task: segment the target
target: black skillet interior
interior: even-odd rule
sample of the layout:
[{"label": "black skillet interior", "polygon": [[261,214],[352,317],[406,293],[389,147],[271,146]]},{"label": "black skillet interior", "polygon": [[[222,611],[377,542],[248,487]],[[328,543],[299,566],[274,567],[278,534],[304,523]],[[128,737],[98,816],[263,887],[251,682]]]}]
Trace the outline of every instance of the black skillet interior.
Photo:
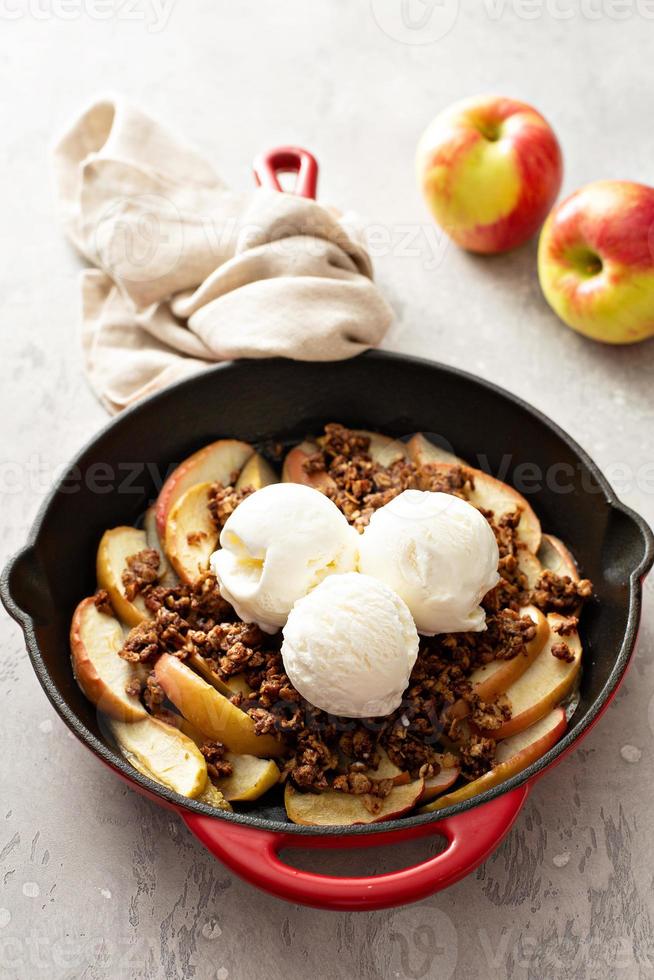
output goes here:
[{"label": "black skillet interior", "polygon": [[[95,551],[101,534],[107,527],[134,522],[157,492],[158,482],[183,457],[218,437],[234,437],[262,444],[269,440],[298,441],[330,420],[377,430],[400,438],[419,431],[441,436],[461,456],[523,489],[546,530],[563,538],[578,559],[583,573],[594,581],[596,597],[584,614],[583,637],[586,649],[580,703],[567,736],[554,750],[519,776],[474,801],[434,814],[351,831],[363,833],[428,821],[464,809],[524,781],[547,764],[589,725],[620,680],[633,647],[640,610],[640,579],[654,559],[651,531],[642,519],[619,504],[592,462],[568,437],[530,407],[497,388],[471,376],[435,363],[372,351],[350,361],[335,363],[298,363],[284,360],[244,361],[218,367],[175,386],[127,411],[106,427],[79,456],[68,480],[62,480],[47,500],[35,524],[28,549],[5,570],[1,593],[8,610],[22,621],[35,670],[52,703],[75,733],[111,764],[166,799],[201,812],[210,812],[201,804],[189,802],[139,776],[103,741],[95,710],[74,683],[68,655],[68,631],[74,604],[95,589]],[[316,829],[287,825],[283,808],[277,804],[254,807],[238,821],[299,833],[316,833]]]}]

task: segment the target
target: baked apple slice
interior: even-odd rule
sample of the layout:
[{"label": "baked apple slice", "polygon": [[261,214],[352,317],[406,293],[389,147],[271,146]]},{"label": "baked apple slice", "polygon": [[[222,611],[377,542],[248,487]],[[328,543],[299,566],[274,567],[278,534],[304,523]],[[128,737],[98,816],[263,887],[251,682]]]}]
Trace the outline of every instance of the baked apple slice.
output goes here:
[{"label": "baked apple slice", "polygon": [[520,571],[525,577],[528,590],[533,590],[537,584],[543,571],[543,567],[538,557],[525,547],[519,547],[516,557]]},{"label": "baked apple slice", "polygon": [[564,709],[558,707],[541,719],[531,727],[499,744],[497,748],[495,766],[482,776],[451,792],[441,796],[424,807],[421,812],[431,812],[469,799],[497,785],[522,771],[540,758],[556,744],[566,730],[566,717]]},{"label": "baked apple slice", "polygon": [[392,779],[395,785],[402,785],[410,782],[410,774],[406,771],[402,770],[392,762],[384,748],[378,745],[377,752],[379,759],[377,768],[370,768],[365,770],[365,774],[372,780],[377,780]]},{"label": "baked apple slice", "polygon": [[409,444],[411,457],[416,462],[436,462],[444,466],[464,465],[474,478],[474,490],[470,493],[469,500],[475,507],[494,512],[496,518],[514,512],[518,507],[521,511],[521,518],[517,530],[517,535],[531,553],[537,553],[541,539],[540,523],[535,513],[524,497],[509,485],[478,469],[469,466],[455,457],[455,461],[444,459],[444,452],[437,447],[431,445],[422,434],[417,434]]},{"label": "baked apple slice", "polygon": [[278,477],[271,465],[258,453],[254,453],[244,465],[236,482],[235,489],[239,490],[251,487],[255,490],[280,482]]},{"label": "baked apple slice", "polygon": [[407,442],[407,449],[409,457],[416,465],[421,466],[430,463],[447,463],[466,466],[469,465],[453,453],[433,443],[429,440],[421,433],[417,433]]},{"label": "baked apple slice", "polygon": [[[376,753],[378,757],[378,763],[377,768],[370,767],[363,770],[363,774],[372,780],[380,781],[387,779],[391,779],[395,785],[400,785],[408,783],[411,779],[410,774],[406,771],[402,770],[392,762],[384,748],[380,744],[376,748]],[[346,773],[349,767],[354,761],[351,757],[345,755],[341,755],[339,765],[339,772]]]},{"label": "baked apple slice", "polygon": [[[225,799],[234,802],[245,802],[255,800],[266,792],[280,780],[280,770],[272,760],[264,759],[248,754],[237,754],[227,751],[224,758],[232,765],[233,772],[229,776],[223,777],[207,784],[215,787]],[[200,748],[207,741],[207,737],[196,727],[181,715],[174,715],[171,722]]]},{"label": "baked apple slice", "polygon": [[236,754],[227,752],[225,756],[226,760],[231,764],[233,769],[232,773],[228,776],[215,780],[215,784],[226,800],[233,802],[246,802],[256,800],[280,781],[280,771],[274,761],[260,758],[247,754]]},{"label": "baked apple slice", "polygon": [[[531,605],[520,609],[520,616],[530,616],[536,627],[536,635],[525,646],[525,652],[507,660],[495,660],[473,671],[469,678],[474,693],[478,695],[482,701],[489,702],[508,691],[511,687],[531,666],[541,653],[550,634],[550,627],[547,619],[539,609]],[[469,712],[469,705],[463,700],[458,700],[451,708],[448,714],[450,718],[464,718]]]},{"label": "baked apple slice", "polygon": [[193,454],[178,466],[163,484],[156,503],[156,517],[159,536],[164,540],[168,514],[178,499],[194,485],[207,482],[212,483],[219,482],[226,486],[235,482],[243,466],[254,452],[254,448],[250,444],[232,439],[222,439],[208,445]]},{"label": "baked apple slice", "polygon": [[[548,638],[540,653],[525,673],[506,689],[505,694],[511,708],[511,717],[498,728],[484,733],[497,740],[502,740],[525,730],[550,713],[572,690],[580,672],[582,657],[582,647],[577,630],[568,635],[560,635],[555,629],[566,618],[551,612],[547,617],[550,629]],[[551,651],[559,645],[563,645],[563,658],[554,655]]]},{"label": "baked apple slice", "polygon": [[553,535],[543,534],[538,554],[542,567],[562,577],[568,577],[577,582],[580,578],[576,563],[571,553],[563,542]]},{"label": "baked apple slice", "polygon": [[127,558],[149,547],[145,531],[126,526],[121,526],[105,532],[100,542],[97,554],[96,567],[98,585],[108,593],[113,609],[122,622],[131,627],[151,617],[140,594],[131,601],[127,599],[122,579],[123,573],[127,566]]},{"label": "baked apple slice", "polygon": [[105,714],[122,721],[134,722],[145,717],[147,713],[136,696],[126,694],[127,685],[138,676],[138,672],[133,665],[120,657],[119,652],[125,641],[124,629],[116,618],[98,610],[93,596],[83,600],[77,607],[73,616],[70,633],[71,658],[74,676],[84,695]]},{"label": "baked apple slice", "polygon": [[372,814],[365,806],[362,797],[335,790],[328,790],[318,793],[296,791],[290,784],[286,784],[284,800],[288,817],[293,823],[312,826],[346,826],[377,823],[399,817],[413,809],[420,799],[424,789],[424,780],[419,779],[407,784],[395,786],[381,804],[379,812]]},{"label": "baked apple slice", "polygon": [[296,446],[288,452],[284,460],[282,471],[282,482],[289,482],[303,484],[324,492],[337,489],[334,481],[325,471],[307,472],[304,466],[306,460],[320,450],[316,442],[306,440]]},{"label": "baked apple slice", "polygon": [[166,653],[160,657],[155,666],[155,677],[169,699],[189,722],[210,740],[223,742],[232,752],[255,755],[259,757],[279,756],[284,750],[283,742],[271,735],[256,735],[253,720],[176,657]]},{"label": "baked apple slice", "polygon": [[209,567],[209,558],[218,546],[219,533],[213,521],[209,508],[209,496],[212,484],[207,482],[191,486],[172,506],[167,519],[164,541],[165,551],[175,572],[184,583],[193,584]]},{"label": "baked apple slice", "polygon": [[122,754],[137,770],[183,796],[197,798],[205,790],[208,780],[206,761],[193,741],[176,728],[150,716],[130,724],[114,720],[110,722],[110,729]]},{"label": "baked apple slice", "polygon": [[424,790],[420,802],[425,803],[430,801],[444,792],[454,784],[460,775],[460,769],[456,766],[451,766],[446,768],[442,768],[439,773],[424,780]]},{"label": "baked apple slice", "polygon": [[407,446],[399,440],[393,438],[382,434],[365,430],[354,430],[359,435],[368,437],[370,441],[369,449],[368,451],[373,461],[381,466],[388,467],[394,463],[407,458],[408,454]]},{"label": "baked apple slice", "polygon": [[479,508],[493,512],[497,519],[518,509],[521,511],[521,518],[516,530],[518,539],[534,554],[538,551],[541,540],[541,530],[540,523],[535,513],[524,497],[509,485],[477,469],[471,469],[474,479],[474,487],[469,497],[470,502]]},{"label": "baked apple slice", "polygon": [[247,697],[251,693],[251,689],[242,673],[233,675],[226,681],[221,678],[213,669],[210,662],[200,654],[192,652],[187,659],[187,663],[204,678],[207,682],[211,684],[222,694],[227,697],[240,693]]},{"label": "baked apple slice", "polygon": [[[310,486],[325,492],[336,489],[336,485],[333,479],[324,471],[308,473],[303,466],[307,458],[320,451],[320,446],[323,436],[315,440],[305,440],[288,452],[285,458],[282,471],[282,481],[299,483]],[[385,435],[364,430],[353,430],[360,435],[367,436],[370,440],[369,452],[373,460],[381,466],[387,467],[399,460],[407,458],[407,448],[402,442]]]},{"label": "baked apple slice", "polygon": [[179,583],[179,578],[171,567],[166,556],[157,530],[155,505],[149,507],[144,516],[144,530],[146,535],[147,547],[157,551],[160,560],[159,569],[159,583],[166,588],[171,588]]}]

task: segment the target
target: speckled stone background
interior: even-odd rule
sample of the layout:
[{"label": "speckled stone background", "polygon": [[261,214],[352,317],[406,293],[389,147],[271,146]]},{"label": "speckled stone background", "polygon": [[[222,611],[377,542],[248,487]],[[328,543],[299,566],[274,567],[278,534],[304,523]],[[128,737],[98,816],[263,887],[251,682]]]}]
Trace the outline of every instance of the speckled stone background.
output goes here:
[{"label": "speckled stone background", "polygon": [[[321,199],[361,210],[373,227],[378,278],[398,313],[387,348],[429,356],[478,372],[524,396],[571,432],[602,466],[624,500],[653,520],[652,454],[654,345],[614,351],[586,342],[555,321],[541,298],[535,273],[535,245],[493,261],[469,257],[446,244],[429,221],[414,185],[413,152],[420,130],[437,110],[463,95],[491,89],[531,101],[549,117],[562,140],[566,161],[565,191],[599,176],[652,181],[654,97],[654,4],[625,0],[407,2],[403,23],[401,0],[238,0],[160,0],[8,0],[0,5],[2,212],[1,537],[5,556],[21,544],[38,505],[58,468],[106,419],[82,378],[78,340],[78,262],[56,227],[49,184],[48,145],[85,99],[100,90],[121,89],[200,145],[236,187],[249,186],[249,162],[257,150],[287,141],[308,145],[321,160]],[[2,616],[0,670],[0,976],[10,978],[258,978],[559,978],[650,978],[654,973],[653,872],[654,596],[651,580],[635,664],[613,708],[577,752],[539,783],[511,835],[481,870],[452,889],[408,909],[359,915],[322,913],[277,902],[240,882],[210,857],[178,820],[127,790],[69,735],[38,688],[17,627]],[[429,850],[422,841],[387,852],[304,856],[306,867],[377,872],[421,859]]]}]

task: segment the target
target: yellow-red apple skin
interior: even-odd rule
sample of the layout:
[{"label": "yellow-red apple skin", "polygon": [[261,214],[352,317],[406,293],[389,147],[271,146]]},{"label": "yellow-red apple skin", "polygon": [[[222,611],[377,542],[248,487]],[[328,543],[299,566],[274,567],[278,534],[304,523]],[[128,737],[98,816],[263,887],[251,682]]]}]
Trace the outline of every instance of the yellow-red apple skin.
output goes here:
[{"label": "yellow-red apple skin", "polygon": [[247,443],[232,439],[222,439],[203,447],[179,464],[163,484],[155,505],[157,527],[160,537],[164,538],[168,515],[175,502],[193,485],[205,482],[219,482],[226,484],[237,477],[246,462],[254,452],[254,448]]},{"label": "yellow-red apple skin", "polygon": [[654,336],[654,187],[627,181],[596,181],[580,189],[557,206],[547,219],[540,236],[538,256],[539,279],[544,296],[554,311],[568,326],[591,339],[609,344],[633,344]]},{"label": "yellow-red apple skin", "polygon": [[437,116],[425,131],[418,145],[417,162],[418,180],[425,199],[436,221],[457,244],[470,251],[485,254],[501,253],[519,246],[536,234],[554,203],[560,189],[563,171],[562,152],[552,128],[536,109],[519,101],[499,96],[481,95],[456,103]]}]

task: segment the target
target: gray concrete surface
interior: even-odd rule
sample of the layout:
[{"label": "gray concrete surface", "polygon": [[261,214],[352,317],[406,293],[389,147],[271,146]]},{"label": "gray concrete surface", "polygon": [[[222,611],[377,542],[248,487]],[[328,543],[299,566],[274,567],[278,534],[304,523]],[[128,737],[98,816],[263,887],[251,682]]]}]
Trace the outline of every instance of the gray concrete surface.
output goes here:
[{"label": "gray concrete surface", "polygon": [[[567,191],[597,176],[652,180],[654,89],[651,84],[654,37],[651,3],[444,1],[417,27],[428,6],[412,0],[413,28],[401,28],[400,0],[316,0],[164,2],[163,15],[150,0],[103,4],[87,0],[8,0],[0,5],[2,70],[2,354],[2,556],[19,546],[55,471],[106,418],[82,379],[78,339],[78,264],[54,222],[46,151],[51,138],[88,97],[101,90],[121,89],[199,144],[235,186],[248,187],[250,158],[262,148],[289,140],[307,145],[321,160],[321,199],[357,208],[383,230],[376,261],[379,280],[399,314],[386,347],[432,357],[483,374],[530,400],[573,434],[606,470],[624,500],[654,520],[654,500],[643,464],[652,462],[654,345],[613,351],[584,341],[554,320],[538,293],[533,248],[485,262],[443,245],[425,214],[413,178],[413,151],[420,130],[437,110],[463,95],[491,89],[533,102],[551,119],[564,145]],[[329,914],[285,905],[251,889],[218,865],[172,816],[143,801],[103,770],[57,719],[33,676],[19,631],[5,616],[0,621],[0,793],[0,976],[34,978],[315,978],[650,978],[654,973],[652,846],[654,596],[649,584],[637,659],[616,704],[580,749],[536,787],[513,833],[482,869],[452,889],[408,909],[359,915]],[[311,867],[335,870],[395,867],[426,855],[425,842],[403,847],[394,855],[306,857]]]}]

